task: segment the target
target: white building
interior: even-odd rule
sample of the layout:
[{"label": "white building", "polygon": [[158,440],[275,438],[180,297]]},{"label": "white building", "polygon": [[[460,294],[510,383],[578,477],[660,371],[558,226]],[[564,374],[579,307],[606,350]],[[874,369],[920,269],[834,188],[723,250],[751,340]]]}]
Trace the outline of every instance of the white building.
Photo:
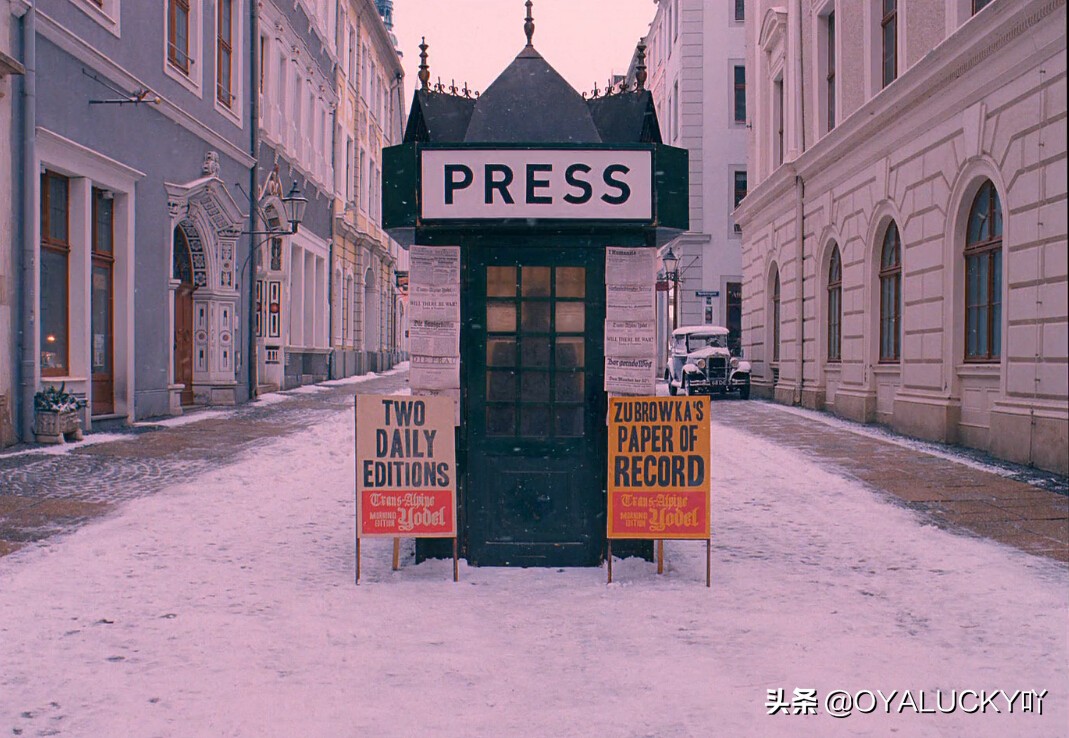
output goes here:
[{"label": "white building", "polygon": [[827,409],[854,420],[882,422],[911,435],[981,448],[1008,459],[1066,473],[1069,462],[1066,165],[1066,12],[1064,0],[819,0],[758,0],[749,4],[748,34],[750,193],[735,213],[743,232],[743,330],[747,356],[754,361],[754,389],[783,402]]},{"label": "white building", "polygon": [[[746,190],[745,8],[742,1],[657,0],[657,11],[645,40],[648,83],[657,109],[664,143],[689,149],[690,179],[690,230],[669,244],[679,260],[679,296],[669,294],[667,319],[661,325],[715,324],[728,327],[735,342],[741,339],[741,287],[742,279],[741,236],[731,213]],[[675,301],[679,306],[679,317],[672,315]],[[659,345],[668,345],[664,335]]]}]

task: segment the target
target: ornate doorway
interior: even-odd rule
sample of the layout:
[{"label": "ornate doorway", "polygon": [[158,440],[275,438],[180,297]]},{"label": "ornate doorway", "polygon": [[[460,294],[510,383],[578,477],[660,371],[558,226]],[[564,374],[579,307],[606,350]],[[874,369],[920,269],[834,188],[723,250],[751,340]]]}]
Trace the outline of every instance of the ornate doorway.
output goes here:
[{"label": "ornate doorway", "polygon": [[173,278],[179,282],[175,292],[174,319],[174,383],[182,385],[181,405],[186,406],[194,404],[193,378],[193,293],[195,289],[192,256],[188,242],[181,227],[174,230],[173,259]]}]

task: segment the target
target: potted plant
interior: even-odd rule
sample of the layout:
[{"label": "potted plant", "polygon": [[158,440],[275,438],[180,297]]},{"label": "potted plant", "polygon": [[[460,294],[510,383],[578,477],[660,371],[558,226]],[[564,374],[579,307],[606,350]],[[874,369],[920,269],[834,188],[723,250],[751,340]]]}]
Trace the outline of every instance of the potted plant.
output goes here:
[{"label": "potted plant", "polygon": [[66,391],[64,382],[60,387],[50,386],[36,393],[34,397],[35,419],[34,431],[38,442],[45,443],[61,443],[65,440],[82,440],[81,423],[79,413],[84,404],[78,397]]}]

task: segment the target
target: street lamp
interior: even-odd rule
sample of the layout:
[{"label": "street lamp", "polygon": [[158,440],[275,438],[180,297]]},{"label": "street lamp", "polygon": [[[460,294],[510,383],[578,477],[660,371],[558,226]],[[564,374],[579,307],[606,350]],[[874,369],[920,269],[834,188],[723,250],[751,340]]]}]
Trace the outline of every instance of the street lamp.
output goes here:
[{"label": "street lamp", "polygon": [[673,330],[678,327],[678,320],[679,306],[678,297],[679,289],[678,258],[674,253],[670,245],[669,245],[662,258],[663,265],[666,279],[669,283],[672,294],[672,326]]},{"label": "street lamp", "polygon": [[282,233],[280,234],[272,232],[270,235],[291,235],[296,233],[303,219],[305,210],[308,202],[307,198],[303,196],[295,180],[290,191],[282,200],[283,205],[287,219],[291,227],[289,234]]},{"label": "street lamp", "polygon": [[[294,181],[290,190],[282,200],[284,214],[290,226],[289,231],[276,228],[264,231],[251,230],[241,232],[241,234],[261,238],[254,242],[238,272],[239,281],[243,279],[244,271],[253,256],[261,246],[276,237],[296,234],[303,219],[308,201]],[[254,282],[250,274],[249,284],[248,314],[249,318],[248,331],[248,366],[249,398],[254,398],[258,391],[255,321],[256,305]],[[265,223],[269,221],[261,211],[260,217]]]}]

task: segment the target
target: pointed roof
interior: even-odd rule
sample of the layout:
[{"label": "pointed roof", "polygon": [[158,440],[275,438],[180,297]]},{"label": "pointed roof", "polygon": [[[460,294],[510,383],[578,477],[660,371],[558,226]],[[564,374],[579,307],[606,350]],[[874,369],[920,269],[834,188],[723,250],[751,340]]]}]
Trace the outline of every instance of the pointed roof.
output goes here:
[{"label": "pointed roof", "polygon": [[528,45],[491,85],[475,104],[464,140],[477,143],[598,143],[602,140],[586,102],[534,48]]}]

